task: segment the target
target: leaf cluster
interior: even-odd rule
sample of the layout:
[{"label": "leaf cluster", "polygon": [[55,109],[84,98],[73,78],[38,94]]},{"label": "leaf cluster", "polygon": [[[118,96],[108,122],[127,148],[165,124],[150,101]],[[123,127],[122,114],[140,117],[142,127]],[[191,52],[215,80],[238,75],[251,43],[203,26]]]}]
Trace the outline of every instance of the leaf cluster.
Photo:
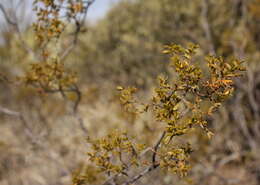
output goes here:
[{"label": "leaf cluster", "polygon": [[64,64],[60,62],[57,58],[53,58],[51,62],[44,62],[32,64],[30,70],[27,71],[26,75],[22,78],[21,78],[27,85],[31,85],[35,87],[40,88],[44,91],[46,92],[65,91],[69,88],[75,85],[77,81],[77,75],[71,71],[69,71],[65,68]]},{"label": "leaf cluster", "polygon": [[127,175],[127,170],[130,166],[134,165],[139,166],[140,162],[138,157],[145,148],[145,146],[141,144],[137,144],[132,141],[126,133],[122,133],[118,131],[115,131],[100,139],[87,141],[91,144],[92,152],[88,152],[89,160],[94,163],[98,168],[100,172],[104,172],[110,175],[115,174],[122,174]]},{"label": "leaf cluster", "polygon": [[37,19],[37,20],[33,25],[34,30],[36,34],[36,38],[38,41],[40,46],[45,47],[46,44],[52,40],[55,39],[57,40],[61,35],[70,22],[76,22],[76,24],[80,24],[79,22],[79,18],[77,18],[83,15],[86,8],[88,1],[68,0],[67,1],[63,0],[35,0],[34,3],[34,11],[36,11]]},{"label": "leaf cluster", "polygon": [[[165,131],[166,133],[163,139],[163,143],[164,153],[163,157],[159,159],[160,166],[175,172],[179,170],[184,172],[180,174],[186,174],[189,165],[184,162],[178,162],[186,159],[191,150],[180,148],[172,149],[169,147],[173,138],[177,136],[183,136],[190,132],[199,126],[205,131],[208,137],[210,137],[214,134],[208,129],[208,119],[219,107],[225,100],[231,96],[234,89],[233,83],[235,78],[241,75],[241,72],[245,70],[242,66],[242,62],[236,59],[230,60],[225,60],[221,57],[209,56],[205,58],[205,62],[209,69],[207,73],[204,74],[199,66],[195,65],[194,56],[198,47],[199,46],[191,44],[186,48],[181,47],[183,46],[172,44],[174,45],[167,45],[163,53],[170,55],[170,66],[178,76],[171,84],[166,77],[160,76],[158,79],[159,83],[157,88],[155,88],[155,95],[151,98],[151,102],[145,105],[145,111],[151,110],[156,120],[165,124]],[[134,92],[132,88],[118,88],[121,92],[121,101],[125,106],[128,111],[131,104],[137,108],[131,110],[139,110],[135,105],[137,101],[133,101],[134,97]],[[143,111],[137,111],[138,114]]]}]

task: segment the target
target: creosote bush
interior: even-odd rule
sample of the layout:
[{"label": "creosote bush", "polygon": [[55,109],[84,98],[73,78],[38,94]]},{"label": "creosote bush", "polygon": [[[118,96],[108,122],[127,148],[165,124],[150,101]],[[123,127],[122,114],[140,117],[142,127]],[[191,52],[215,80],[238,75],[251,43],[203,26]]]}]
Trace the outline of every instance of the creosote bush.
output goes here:
[{"label": "creosote bush", "polygon": [[[191,167],[190,160],[193,150],[192,146],[189,142],[176,142],[177,138],[182,137],[184,141],[186,136],[190,133],[199,128],[210,138],[213,136],[213,132],[209,129],[208,119],[232,94],[234,90],[234,79],[240,76],[245,69],[242,65],[243,62],[237,59],[225,59],[221,57],[212,56],[208,56],[200,63],[204,63],[208,66],[208,71],[204,71],[196,64],[195,57],[198,46],[191,43],[187,48],[178,45],[172,44],[165,47],[163,53],[170,56],[170,69],[176,74],[174,79],[170,79],[164,76],[158,76],[158,84],[154,91],[154,95],[145,103],[138,100],[135,95],[138,90],[134,87],[118,87],[121,102],[127,112],[137,115],[145,113],[149,111],[158,124],[162,125],[163,129],[160,136],[154,145],[150,146],[137,140],[125,131],[117,130],[101,138],[87,138],[87,143],[91,150],[87,154],[89,163],[80,167],[74,174],[73,185],[94,184],[119,184],[126,185],[134,183],[153,170],[158,169],[183,177],[187,175]],[[64,59],[78,42],[78,34],[83,31],[82,28],[86,12],[92,1],[76,0],[34,0],[37,21],[33,26],[36,36],[37,44],[40,49],[39,53],[34,53],[35,63],[31,64],[29,69],[21,79],[26,85],[30,85],[45,93],[60,92],[65,99],[67,96],[66,92],[74,92],[77,96],[73,111],[76,113],[81,97],[81,94],[77,85],[77,75],[73,72],[65,67]],[[63,51],[59,51],[61,37],[70,23],[73,23],[75,28],[72,40],[71,45]],[[22,114],[4,109],[2,110],[8,114],[19,117],[25,126],[28,126]],[[81,117],[77,114],[74,114],[80,124],[82,129],[86,131]],[[28,128],[29,138],[33,140],[33,135]]]},{"label": "creosote bush", "polygon": [[[241,72],[246,69],[242,66],[242,62],[236,59],[229,60],[225,60],[221,57],[207,56],[203,62],[206,64],[209,70],[204,73],[199,66],[195,65],[194,57],[198,45],[190,44],[186,49],[179,45],[172,44],[165,47],[163,53],[170,55],[170,67],[175,71],[177,78],[170,80],[163,76],[158,76],[158,87],[155,88],[153,97],[146,103],[139,102],[134,95],[138,89],[131,87],[124,88],[120,86],[117,88],[120,93],[120,99],[127,112],[139,114],[151,111],[158,124],[163,124],[164,128],[159,139],[154,146],[147,146],[142,144],[140,148],[134,141],[130,140],[126,133],[115,132],[95,141],[89,140],[88,142],[92,147],[92,152],[88,153],[89,161],[97,168],[97,172],[96,176],[108,176],[105,184],[111,184],[120,182],[122,184],[131,184],[138,180],[147,173],[159,167],[182,177],[186,175],[191,167],[189,160],[193,150],[189,143],[175,143],[175,137],[184,137],[195,129],[200,128],[210,139],[213,135],[208,126],[208,119],[221,105],[226,100],[231,96],[234,90],[234,79],[242,75]],[[132,168],[144,169],[136,175],[132,175]],[[74,180],[74,184],[78,184],[77,177],[82,183],[82,177],[77,173]],[[85,178],[84,184],[88,184],[88,174],[83,174]],[[149,161],[149,153],[151,158]]]}]

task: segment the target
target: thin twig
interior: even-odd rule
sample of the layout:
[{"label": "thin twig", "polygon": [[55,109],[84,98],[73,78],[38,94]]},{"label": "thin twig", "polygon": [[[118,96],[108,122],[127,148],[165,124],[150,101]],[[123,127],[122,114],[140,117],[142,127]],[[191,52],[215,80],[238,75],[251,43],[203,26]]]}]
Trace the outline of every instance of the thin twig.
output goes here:
[{"label": "thin twig", "polygon": [[148,167],[143,171],[137,175],[132,178],[128,181],[122,184],[123,185],[129,185],[134,183],[144,176],[158,167],[159,167],[159,164],[154,165],[156,166],[152,165]]},{"label": "thin twig", "polygon": [[94,0],[90,0],[86,2],[87,4],[83,13],[84,15],[83,14],[83,19],[81,20],[76,20],[75,25],[76,23],[76,28],[73,34],[74,36],[70,44],[69,43],[69,47],[66,48],[60,55],[61,60],[64,60],[72,51],[75,47],[78,42],[79,32],[80,34],[81,29],[84,25],[85,20],[90,6],[96,1]]},{"label": "thin twig", "polygon": [[162,141],[166,134],[166,132],[164,131],[161,136],[157,142],[154,147],[154,152],[152,158],[152,162],[154,166],[158,165],[156,164],[156,160],[157,152]]},{"label": "thin twig", "polygon": [[25,129],[25,133],[28,138],[32,143],[36,143],[36,140],[33,134],[33,132],[26,120],[24,116],[19,112],[11,110],[7,108],[5,108],[1,106],[0,107],[0,112],[1,112],[9,116],[12,116],[17,118],[20,119],[20,120],[23,125]]},{"label": "thin twig", "polygon": [[34,59],[38,59],[37,58],[34,52],[33,51],[28,45],[23,38],[22,34],[19,27],[16,14],[14,12],[15,20],[15,21],[10,18],[7,13],[3,5],[0,2],[0,9],[3,14],[5,19],[9,25],[13,26],[14,29],[17,34],[21,44],[24,49],[34,57]]},{"label": "thin twig", "polygon": [[65,93],[71,92],[76,94],[76,99],[73,105],[72,112],[72,116],[76,118],[77,122],[78,122],[81,129],[84,133],[86,136],[88,133],[88,131],[84,124],[84,120],[83,119],[80,115],[78,109],[80,103],[82,98],[82,94],[77,85],[75,84],[73,84],[73,86],[69,88],[65,89],[61,88],[55,89],[45,89],[44,87],[40,87],[45,91],[43,92],[50,93],[61,93],[62,97],[65,99],[66,99],[66,95]]},{"label": "thin twig", "polygon": [[[123,176],[121,175],[125,175],[128,173],[124,172],[122,173],[116,174],[108,178],[102,185],[110,185],[110,182],[117,178],[118,177]],[[144,155],[149,151],[153,151],[155,150],[151,147],[148,148],[141,152],[142,153],[138,156],[140,157]],[[131,163],[127,165],[126,166],[125,170],[127,170],[134,164],[132,163]]]},{"label": "thin twig", "polygon": [[154,147],[153,148],[153,153],[154,151],[152,158],[152,164],[141,172],[124,183],[121,185],[129,185],[134,183],[144,176],[150,172],[154,170],[160,166],[160,164],[156,163],[156,160],[157,152],[159,148],[161,143],[162,143],[164,136],[165,138],[166,132],[164,131],[157,142],[156,143]]},{"label": "thin twig", "polygon": [[84,124],[83,118],[79,115],[78,107],[82,97],[81,91],[79,89],[75,84],[74,87],[73,92],[76,93],[77,97],[76,101],[75,102],[73,108],[73,114],[74,116],[77,120],[80,126],[80,127],[85,134],[86,136],[88,133],[88,131]]}]

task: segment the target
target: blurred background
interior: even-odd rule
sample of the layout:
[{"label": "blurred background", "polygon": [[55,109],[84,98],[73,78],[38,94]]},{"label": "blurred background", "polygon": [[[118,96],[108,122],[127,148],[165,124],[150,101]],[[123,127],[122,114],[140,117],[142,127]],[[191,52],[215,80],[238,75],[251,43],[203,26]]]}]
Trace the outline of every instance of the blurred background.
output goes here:
[{"label": "blurred background", "polygon": [[[136,184],[173,185],[191,184],[198,185],[260,185],[260,24],[260,0],[117,0],[96,0],[89,9],[85,33],[81,34],[78,45],[66,59],[67,67],[78,72],[79,86],[82,92],[82,99],[79,109],[90,136],[95,137],[102,136],[114,128],[125,129],[139,140],[145,143],[152,143],[159,132],[159,126],[149,114],[140,116],[125,114],[119,103],[116,90],[117,85],[138,87],[140,97],[144,99],[151,95],[153,89],[156,85],[156,77],[160,74],[173,76],[173,72],[168,69],[168,58],[162,54],[163,45],[173,43],[185,45],[190,42],[201,45],[198,51],[198,61],[203,61],[203,56],[210,54],[221,56],[228,59],[234,56],[246,61],[247,72],[244,77],[236,80],[234,96],[210,119],[210,128],[215,134],[211,140],[199,133],[189,136],[194,148],[192,159],[192,169],[187,178],[181,179],[173,175],[155,170]],[[49,94],[40,96],[31,87],[27,87],[16,84],[16,76],[23,75],[33,58],[19,41],[21,37],[32,49],[37,49],[34,40],[34,36],[31,25],[35,17],[32,11],[31,1],[23,0],[0,0],[11,20],[19,21],[19,30],[7,21],[2,10],[0,12],[0,185],[64,185],[71,184],[71,173],[87,160],[86,153],[88,149],[85,142],[85,134],[68,110],[71,105],[70,101],[64,101],[60,95]],[[26,121],[19,119],[20,112]],[[28,133],[32,134],[34,139],[30,139]],[[16,112],[6,112],[10,109]]]}]

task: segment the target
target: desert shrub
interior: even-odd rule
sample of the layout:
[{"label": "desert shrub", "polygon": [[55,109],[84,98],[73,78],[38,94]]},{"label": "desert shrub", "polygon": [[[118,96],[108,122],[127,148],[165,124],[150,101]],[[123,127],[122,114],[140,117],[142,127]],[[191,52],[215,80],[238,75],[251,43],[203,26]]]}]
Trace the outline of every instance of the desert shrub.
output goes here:
[{"label": "desert shrub", "polygon": [[[40,0],[35,2],[38,21],[24,32],[19,32],[16,22],[10,22],[14,32],[6,32],[5,43],[0,49],[1,63],[1,103],[0,109],[4,139],[1,140],[1,150],[7,151],[1,158],[0,178],[6,184],[54,184],[59,183],[68,184],[69,180],[62,178],[68,176],[77,168],[73,180],[73,184],[110,184],[153,183],[169,184],[177,181],[172,174],[177,174],[181,177],[190,176],[197,182],[208,183],[209,176],[217,178],[217,182],[229,183],[233,181],[218,174],[218,170],[234,169],[234,165],[238,165],[242,171],[246,171],[246,176],[257,179],[259,170],[257,163],[259,143],[259,100],[258,95],[259,51],[258,0],[238,1],[188,1],[178,0],[124,1],[115,6],[106,17],[95,25],[84,27],[84,14],[93,1],[50,1]],[[241,58],[246,59],[247,70],[245,78],[237,78],[241,69]],[[184,48],[171,42],[186,45],[189,40],[200,45],[200,50],[194,44]],[[117,84],[120,97],[110,97],[114,92]],[[45,164],[42,171],[36,168],[37,164]],[[82,134],[88,135],[86,148]],[[105,83],[109,84],[111,89],[104,90]],[[164,74],[158,78],[158,83],[154,82],[160,72]],[[213,132],[217,134],[211,141],[207,138],[212,136]],[[160,53],[164,45],[168,45],[163,52],[167,55]],[[36,34],[36,40],[31,36],[33,30]],[[168,56],[170,56],[170,68],[167,65]],[[122,102],[122,108],[117,103],[118,99]],[[140,86],[140,94],[134,94]],[[17,173],[17,179],[9,180]],[[211,54],[204,59],[205,53]]]},{"label": "desert shrub", "polygon": [[[130,112],[141,113],[151,110],[153,116],[159,124],[165,124],[164,128],[160,137],[154,146],[146,146],[141,143],[141,147],[137,144],[130,140],[126,133],[115,132],[97,140],[88,140],[92,148],[92,152],[88,153],[89,159],[97,169],[97,177],[107,175],[108,180],[104,184],[116,183],[125,184],[131,184],[135,182],[151,171],[159,167],[168,171],[182,176],[186,176],[190,168],[189,159],[192,152],[192,149],[189,143],[178,143],[174,142],[176,137],[184,137],[195,128],[200,127],[210,139],[213,134],[208,128],[208,119],[233,92],[234,77],[235,78],[241,75],[240,71],[244,71],[240,61],[236,59],[230,61],[226,61],[220,57],[209,56],[205,58],[209,71],[208,75],[203,74],[201,69],[193,64],[193,57],[196,53],[197,45],[190,45],[187,49],[177,45],[168,45],[163,52],[172,56],[170,65],[178,75],[171,84],[168,79],[164,77],[159,77],[159,83],[149,104],[141,103],[132,95],[136,92],[136,88],[132,87],[127,88],[119,87],[117,89],[121,92],[120,99],[126,110]],[[92,178],[88,177],[89,170],[83,172],[82,176],[78,174],[75,177],[74,184],[93,183]],[[132,174],[131,168],[142,168],[144,170],[131,177],[128,173]],[[144,153],[151,153],[151,160],[146,159],[150,157]],[[122,180],[121,176],[127,176]],[[92,177],[93,173],[89,174]]]}]

